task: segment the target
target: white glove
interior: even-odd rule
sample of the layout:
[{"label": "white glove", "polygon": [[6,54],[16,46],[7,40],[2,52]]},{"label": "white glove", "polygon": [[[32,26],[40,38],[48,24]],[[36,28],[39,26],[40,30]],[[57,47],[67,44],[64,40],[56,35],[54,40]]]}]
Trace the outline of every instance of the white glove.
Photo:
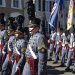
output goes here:
[{"label": "white glove", "polygon": [[69,44],[69,47],[72,48],[72,46],[73,45]]},{"label": "white glove", "polygon": [[19,68],[17,64],[16,66],[16,73],[18,69]]},{"label": "white glove", "polygon": [[5,55],[7,53],[4,51],[2,51],[2,54]]},{"label": "white glove", "polygon": [[63,48],[65,45],[63,42],[62,44]]}]

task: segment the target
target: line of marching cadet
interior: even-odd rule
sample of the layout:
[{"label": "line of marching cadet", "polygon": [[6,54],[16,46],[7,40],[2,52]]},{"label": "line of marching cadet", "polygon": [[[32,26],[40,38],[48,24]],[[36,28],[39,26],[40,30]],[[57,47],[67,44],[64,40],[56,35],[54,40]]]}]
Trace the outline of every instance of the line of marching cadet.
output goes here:
[{"label": "line of marching cadet", "polygon": [[[4,20],[4,13],[0,13],[0,67],[1,75],[47,75],[46,67],[47,61],[47,48],[46,44],[47,42],[44,35],[43,34],[39,32],[40,26],[40,19],[38,18],[33,18],[33,19],[29,21],[29,26],[28,24],[29,29],[30,37],[28,40],[24,27],[22,27],[22,25],[24,21],[24,16],[20,15],[16,17],[16,21],[13,17],[9,17],[7,21],[9,22],[7,24]],[[28,35],[28,32],[27,33]]]},{"label": "line of marching cadet", "polygon": [[[71,30],[66,31],[61,28],[60,28],[56,30],[58,31],[57,32],[55,31],[51,31],[50,38],[48,41],[49,45],[50,44],[49,50],[50,54],[49,52],[49,56],[48,60],[50,61],[54,59],[54,62],[52,63],[57,64],[58,62],[60,54],[61,56],[61,63],[60,67],[66,67],[65,70],[66,71],[72,71],[74,74],[75,72],[75,31],[69,31]],[[70,68],[70,66],[73,64],[72,70]],[[54,54],[54,58],[52,58],[53,56],[53,52]]]},{"label": "line of marching cadet", "polygon": [[[20,66],[20,62],[22,62],[22,60],[25,61],[24,51],[26,50],[27,42],[26,40],[25,42],[24,33],[24,28],[22,26],[23,20],[24,22],[24,17],[21,15],[20,15],[16,18],[17,20],[16,22],[14,17],[10,17],[9,16],[8,21],[7,25],[6,22],[4,20],[4,16],[5,14],[4,13],[0,13],[0,65],[1,75],[15,75],[15,74],[17,71],[17,67],[18,67]],[[15,68],[14,65],[15,67],[15,63],[16,65],[17,66],[15,70]],[[13,69],[12,67],[13,64]],[[17,75],[19,75],[18,73]]]},{"label": "line of marching cadet", "polygon": [[[74,61],[73,66],[74,64],[72,72],[75,73],[75,34],[74,30],[73,32],[68,31],[68,32],[61,29],[58,29],[56,33],[56,31],[51,31],[50,38],[47,42],[47,40],[45,36],[39,31],[40,27],[40,19],[38,18],[33,18],[33,19],[29,21],[28,28],[29,30],[27,33],[28,35],[28,32],[29,32],[30,35],[29,40],[26,34],[25,29],[22,25],[24,21],[24,16],[20,15],[16,17],[16,21],[13,17],[9,17],[8,19],[8,23],[7,24],[4,20],[4,13],[0,13],[0,65],[1,75],[47,75],[47,69],[46,65],[47,65],[48,48],[47,44],[49,43],[50,47],[49,46],[50,53],[49,60],[53,60],[52,55],[53,57],[53,50],[55,54],[54,61],[54,63],[58,63],[59,57],[59,51],[61,55],[61,65],[59,66],[63,67],[61,66],[66,66],[65,71],[66,69],[66,71],[70,71],[70,66],[72,63],[72,61]],[[65,64],[66,61],[66,65]],[[68,60],[65,60],[66,59]]]}]

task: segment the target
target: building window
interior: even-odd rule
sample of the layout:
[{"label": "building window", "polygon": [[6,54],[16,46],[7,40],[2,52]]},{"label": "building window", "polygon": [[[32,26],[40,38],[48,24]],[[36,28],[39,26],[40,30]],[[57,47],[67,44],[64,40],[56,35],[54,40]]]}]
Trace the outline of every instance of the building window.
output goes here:
[{"label": "building window", "polygon": [[5,0],[0,0],[0,7],[6,7],[6,3]]},{"label": "building window", "polygon": [[22,0],[12,0],[11,3],[11,8],[22,9]]},{"label": "building window", "polygon": [[0,0],[0,5],[2,5],[2,0]]},{"label": "building window", "polygon": [[19,0],[13,0],[13,7],[17,7],[18,9],[19,5]]}]

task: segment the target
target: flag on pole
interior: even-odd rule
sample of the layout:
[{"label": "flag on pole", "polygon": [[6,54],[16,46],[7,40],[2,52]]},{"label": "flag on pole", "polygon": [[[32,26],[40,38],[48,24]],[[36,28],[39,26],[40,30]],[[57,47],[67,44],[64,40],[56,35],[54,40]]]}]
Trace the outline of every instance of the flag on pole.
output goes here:
[{"label": "flag on pole", "polygon": [[51,12],[50,17],[49,23],[51,31],[52,30],[56,30],[57,24],[58,14],[58,10],[60,2],[60,0],[55,0],[55,3],[53,7]]},{"label": "flag on pole", "polygon": [[69,8],[67,21],[67,30],[68,30],[72,27],[73,19],[74,8],[74,4],[73,0],[70,0]]}]

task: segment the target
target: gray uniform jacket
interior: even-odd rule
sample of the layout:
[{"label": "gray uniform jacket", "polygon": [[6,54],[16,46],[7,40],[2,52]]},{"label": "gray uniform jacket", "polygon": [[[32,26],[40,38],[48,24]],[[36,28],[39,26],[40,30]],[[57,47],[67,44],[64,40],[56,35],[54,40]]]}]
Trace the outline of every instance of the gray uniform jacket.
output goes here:
[{"label": "gray uniform jacket", "polygon": [[32,35],[29,40],[26,51],[26,57],[28,57],[33,58],[28,46],[30,44],[31,47],[33,52],[34,52],[37,57],[38,55],[38,51],[45,52],[41,50],[43,49],[42,48],[46,49],[46,42],[45,44],[44,40],[45,42],[44,37],[41,33],[36,33]]},{"label": "gray uniform jacket", "polygon": [[[18,39],[16,42],[16,47],[21,57],[18,63],[18,66],[22,61],[24,56],[25,50],[26,52],[27,42],[23,39]],[[15,47],[14,46],[13,54],[18,54],[16,50],[15,51]]]}]

